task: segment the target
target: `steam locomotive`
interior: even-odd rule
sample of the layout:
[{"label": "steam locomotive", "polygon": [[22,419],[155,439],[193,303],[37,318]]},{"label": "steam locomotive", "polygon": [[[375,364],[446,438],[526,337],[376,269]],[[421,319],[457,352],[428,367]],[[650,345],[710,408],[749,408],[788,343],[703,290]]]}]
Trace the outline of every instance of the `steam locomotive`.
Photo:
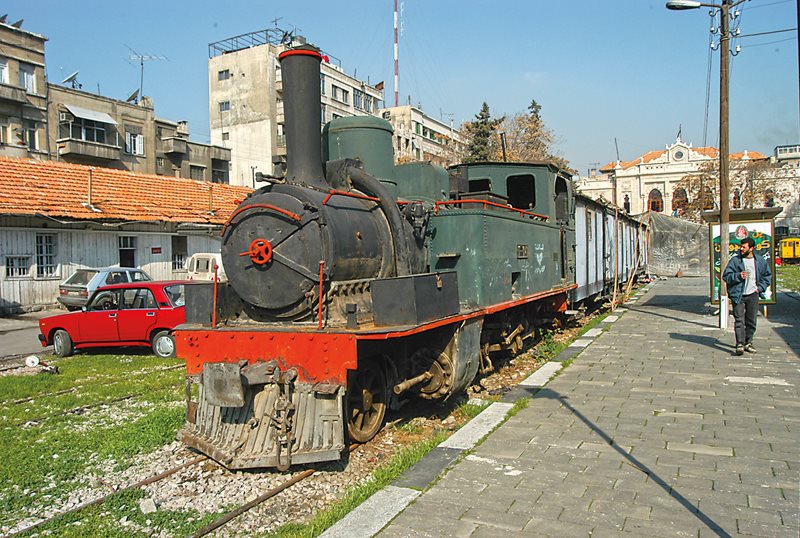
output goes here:
[{"label": "steam locomotive", "polygon": [[[187,362],[187,421],[178,438],[230,468],[278,467],[340,458],[347,439],[364,443],[382,428],[386,412],[413,398],[444,401],[465,390],[479,372],[490,372],[495,352],[518,352],[527,340],[573,303],[609,290],[611,272],[622,260],[621,275],[637,270],[642,260],[643,238],[634,220],[623,234],[607,226],[613,214],[573,192],[569,174],[549,163],[485,163],[456,166],[448,170],[423,162],[394,166],[391,124],[376,117],[339,118],[326,125],[320,138],[320,53],[311,47],[287,50],[279,56],[282,72],[288,164],[282,176],[253,192],[232,214],[223,231],[222,256],[229,282],[187,285],[187,323],[175,331],[177,355]],[[576,242],[576,210],[580,215],[580,241]]]}]

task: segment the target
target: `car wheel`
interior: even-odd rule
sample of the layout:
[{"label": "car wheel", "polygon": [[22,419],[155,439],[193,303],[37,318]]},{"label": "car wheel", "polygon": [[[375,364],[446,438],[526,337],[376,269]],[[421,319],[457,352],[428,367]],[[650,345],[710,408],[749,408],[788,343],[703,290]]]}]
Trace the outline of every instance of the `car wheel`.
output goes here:
[{"label": "car wheel", "polygon": [[68,333],[64,330],[59,329],[54,333],[53,340],[54,352],[60,357],[67,357],[73,354],[73,343]]},{"label": "car wheel", "polygon": [[175,357],[175,342],[173,336],[169,334],[169,332],[164,330],[156,333],[152,338],[152,348],[154,353],[158,356],[164,358],[168,358]]}]

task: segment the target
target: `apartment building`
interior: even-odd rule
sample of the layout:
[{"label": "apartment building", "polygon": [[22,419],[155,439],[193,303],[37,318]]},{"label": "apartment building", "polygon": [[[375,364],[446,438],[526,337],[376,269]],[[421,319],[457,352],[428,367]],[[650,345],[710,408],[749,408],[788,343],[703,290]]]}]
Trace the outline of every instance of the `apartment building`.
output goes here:
[{"label": "apartment building", "polygon": [[426,114],[421,108],[409,105],[385,108],[380,111],[381,117],[391,123],[394,129],[393,144],[396,163],[416,161],[424,161],[446,167],[457,163],[460,150],[464,143],[458,130],[449,125]]},{"label": "apartment building", "polygon": [[[304,44],[306,40],[299,36],[294,37],[276,28],[244,34],[209,44],[208,74],[209,78],[209,110],[211,142],[231,149],[230,184],[253,186],[256,173],[272,174],[275,166],[286,154],[283,109],[281,71],[277,56],[289,47]],[[322,108],[320,126],[337,117],[360,115],[376,115],[383,97],[381,89],[346,73],[337,59],[326,54],[327,61],[322,62],[320,83]]]},{"label": "apartment building", "polygon": [[47,121],[47,87],[45,75],[45,44],[47,38],[21,28],[22,21],[12,24],[8,24],[4,15],[0,20],[0,92],[0,155],[46,159],[48,154]]}]

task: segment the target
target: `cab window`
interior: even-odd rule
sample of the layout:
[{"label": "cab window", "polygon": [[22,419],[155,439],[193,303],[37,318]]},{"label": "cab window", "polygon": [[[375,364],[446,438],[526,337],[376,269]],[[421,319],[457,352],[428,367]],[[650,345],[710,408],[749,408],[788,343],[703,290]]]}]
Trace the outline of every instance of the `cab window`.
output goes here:
[{"label": "cab window", "polygon": [[533,175],[529,174],[516,175],[508,176],[506,180],[506,189],[509,203],[512,207],[520,209],[532,209],[536,206],[535,187],[535,179]]}]

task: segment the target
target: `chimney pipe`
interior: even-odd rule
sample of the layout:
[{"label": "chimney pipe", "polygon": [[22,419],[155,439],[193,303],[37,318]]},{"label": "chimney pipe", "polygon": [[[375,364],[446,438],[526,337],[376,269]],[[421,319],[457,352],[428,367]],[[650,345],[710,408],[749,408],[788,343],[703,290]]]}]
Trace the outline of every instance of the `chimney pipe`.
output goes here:
[{"label": "chimney pipe", "polygon": [[285,51],[278,56],[282,71],[284,106],[284,123],[287,145],[287,166],[286,179],[287,183],[302,184],[325,190],[331,189],[323,176],[320,120],[321,114],[320,69],[321,55],[317,49],[309,46],[304,46]]}]

